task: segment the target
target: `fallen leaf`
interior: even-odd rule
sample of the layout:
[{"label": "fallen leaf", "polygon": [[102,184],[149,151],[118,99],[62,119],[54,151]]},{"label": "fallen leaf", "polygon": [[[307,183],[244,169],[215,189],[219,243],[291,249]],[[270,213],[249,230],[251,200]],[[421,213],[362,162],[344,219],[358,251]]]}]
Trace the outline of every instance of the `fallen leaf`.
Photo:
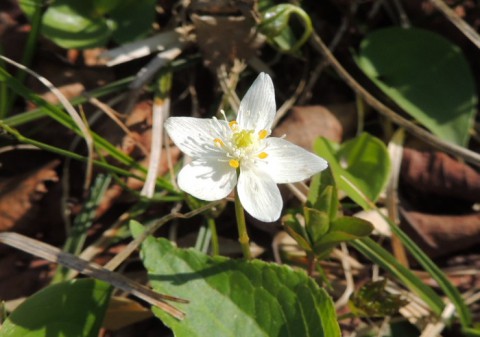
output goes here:
[{"label": "fallen leaf", "polygon": [[420,152],[409,148],[405,148],[403,154],[403,160],[401,168],[401,182],[409,185],[409,187],[424,194],[428,194],[445,197],[462,199],[463,200],[474,202],[480,201],[480,174],[472,168],[466,164],[458,161],[441,152]]},{"label": "fallen leaf", "polygon": [[34,218],[36,213],[36,202],[40,200],[47,191],[46,182],[58,182],[58,177],[55,168],[60,164],[60,160],[54,160],[39,168],[26,173],[9,178],[0,182],[0,231],[5,231],[14,229],[18,231],[20,227],[28,224],[28,220]]},{"label": "fallen leaf", "polygon": [[135,323],[144,320],[153,316],[153,313],[148,309],[140,305],[139,303],[127,298],[115,296],[113,296],[110,301],[105,316],[104,320],[102,325],[109,330],[118,330]]},{"label": "fallen leaf", "polygon": [[323,136],[330,140],[340,143],[342,139],[343,128],[339,121],[329,109],[323,106],[304,106],[300,107],[294,107],[285,118],[273,132],[273,135],[279,137],[286,135],[286,139],[293,143],[298,145],[310,151],[313,151],[313,142],[319,137]]},{"label": "fallen leaf", "polygon": [[401,215],[406,221],[402,222],[402,227],[421,247],[426,253],[433,257],[445,256],[451,253],[466,249],[480,243],[480,213],[475,213],[460,215],[447,215],[429,214],[401,208]]}]

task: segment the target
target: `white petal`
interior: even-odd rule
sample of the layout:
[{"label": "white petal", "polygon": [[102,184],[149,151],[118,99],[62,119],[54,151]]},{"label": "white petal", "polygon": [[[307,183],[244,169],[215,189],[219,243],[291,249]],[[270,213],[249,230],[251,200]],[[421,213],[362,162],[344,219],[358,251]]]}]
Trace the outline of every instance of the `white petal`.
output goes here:
[{"label": "white petal", "polygon": [[206,160],[201,159],[199,160],[194,160],[182,168],[178,175],[178,184],[180,189],[200,199],[210,201],[219,200],[228,196],[235,186],[237,182],[237,174],[235,169],[229,166],[228,162],[222,162],[214,159]]},{"label": "white petal", "polygon": [[170,137],[182,152],[194,158],[203,157],[217,157],[221,155],[222,151],[214,145],[214,138],[222,138],[223,134],[223,131],[228,129],[226,121],[210,119],[187,117],[169,117],[165,123],[165,127]]},{"label": "white petal", "polygon": [[245,95],[242,100],[239,109],[237,119],[239,126],[243,129],[259,131],[260,130],[265,130],[270,131],[276,112],[275,96],[274,87],[270,76],[264,73],[261,73],[254,82]]},{"label": "white petal", "polygon": [[281,214],[283,203],[278,187],[269,175],[256,167],[253,167],[248,169],[242,169],[239,176],[237,189],[239,198],[245,210],[256,219],[266,222],[272,222],[278,220]]},{"label": "white petal", "polygon": [[277,183],[289,183],[301,181],[307,179],[313,175],[327,168],[328,164],[324,159],[306,150],[283,139],[271,137],[266,139],[265,141],[267,145],[265,151],[268,155],[268,157],[261,161],[265,161],[266,167],[264,170],[269,173],[273,180]]}]

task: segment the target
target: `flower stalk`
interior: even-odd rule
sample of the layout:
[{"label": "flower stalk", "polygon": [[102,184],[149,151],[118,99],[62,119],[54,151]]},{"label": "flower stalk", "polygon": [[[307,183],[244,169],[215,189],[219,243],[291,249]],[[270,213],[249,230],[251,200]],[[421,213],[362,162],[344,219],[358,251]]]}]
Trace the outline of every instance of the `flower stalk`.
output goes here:
[{"label": "flower stalk", "polygon": [[237,192],[237,190],[235,187],[235,209],[239,238],[238,240],[241,246],[242,252],[245,259],[252,259],[249,242],[250,241],[247,230],[246,225],[244,210]]}]

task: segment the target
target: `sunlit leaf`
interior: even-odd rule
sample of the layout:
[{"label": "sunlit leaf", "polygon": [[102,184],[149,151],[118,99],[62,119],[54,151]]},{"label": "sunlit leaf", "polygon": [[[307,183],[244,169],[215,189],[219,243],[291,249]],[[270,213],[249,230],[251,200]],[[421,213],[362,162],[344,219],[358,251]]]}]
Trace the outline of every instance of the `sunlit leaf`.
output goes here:
[{"label": "sunlit leaf", "polygon": [[[259,261],[232,260],[224,257],[210,257],[192,249],[185,250],[174,247],[168,240],[149,237],[142,246],[142,259],[149,274],[150,284],[155,290],[188,299],[190,303],[177,306],[186,313],[186,318],[181,321],[177,320],[160,310],[154,309],[154,313],[173,330],[176,337],[255,336],[326,336],[330,337],[341,336],[332,302],[327,293],[303,272],[295,271],[288,267]],[[132,229],[134,234],[141,232],[143,227],[133,224]]]}]

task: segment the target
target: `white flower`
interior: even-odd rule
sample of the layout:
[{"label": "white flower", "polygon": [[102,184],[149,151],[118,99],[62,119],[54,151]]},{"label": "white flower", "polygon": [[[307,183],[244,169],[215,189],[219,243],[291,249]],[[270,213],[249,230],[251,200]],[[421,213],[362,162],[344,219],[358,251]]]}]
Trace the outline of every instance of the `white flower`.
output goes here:
[{"label": "white flower", "polygon": [[268,75],[261,73],[250,88],[241,102],[236,121],[232,121],[186,117],[169,117],[165,123],[166,130],[173,141],[183,152],[192,158],[192,162],[183,167],[178,176],[178,186],[184,191],[200,199],[210,201],[222,199],[229,195],[236,185],[240,201],[247,212],[261,221],[270,222],[277,220],[280,216],[283,203],[277,184],[302,181],[327,168],[327,161],[281,138],[269,137],[276,110],[273,82]]}]

